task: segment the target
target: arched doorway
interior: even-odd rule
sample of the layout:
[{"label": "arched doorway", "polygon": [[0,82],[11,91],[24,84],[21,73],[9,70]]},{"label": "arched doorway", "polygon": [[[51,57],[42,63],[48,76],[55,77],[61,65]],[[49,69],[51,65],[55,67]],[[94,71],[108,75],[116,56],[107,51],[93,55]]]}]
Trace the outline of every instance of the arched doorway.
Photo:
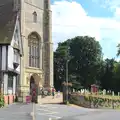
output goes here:
[{"label": "arched doorway", "polygon": [[38,85],[37,79],[36,81],[34,76],[31,76],[30,79],[30,93],[32,100],[31,98],[31,102],[33,102],[37,103],[38,95],[39,83]]}]

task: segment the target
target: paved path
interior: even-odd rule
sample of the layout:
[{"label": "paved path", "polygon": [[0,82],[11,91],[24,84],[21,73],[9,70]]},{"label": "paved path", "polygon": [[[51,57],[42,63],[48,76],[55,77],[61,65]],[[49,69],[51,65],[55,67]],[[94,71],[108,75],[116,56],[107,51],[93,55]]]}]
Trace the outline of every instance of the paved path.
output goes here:
[{"label": "paved path", "polygon": [[[57,104],[34,104],[35,119],[34,120],[84,120],[82,119],[87,120],[119,120],[120,118],[120,111],[116,110],[106,110],[90,109],[79,107],[73,106],[69,106]],[[31,116],[30,113],[33,112],[32,104],[27,104],[29,105],[23,104],[14,104],[5,108],[1,108],[0,111],[0,120],[33,120]]]},{"label": "paved path", "polygon": [[110,110],[112,111],[108,110],[99,110],[101,111],[94,112],[90,114],[83,116],[77,116],[72,119],[62,119],[65,120],[84,120],[82,119],[87,120],[119,120],[120,118],[120,111]]},{"label": "paved path", "polygon": [[25,104],[14,104],[7,107],[3,108],[0,108],[0,120],[32,120],[32,118],[30,114],[32,111],[32,104],[27,105]]},{"label": "paved path", "polygon": [[94,111],[96,111],[92,109],[78,108],[71,106],[62,105],[56,104],[46,104],[38,105],[37,103],[35,111],[36,113],[36,120],[40,120],[38,119],[45,120],[49,120],[49,118],[51,118],[55,120],[65,118],[68,116],[71,118],[71,116],[74,116],[79,114],[81,115],[88,114],[89,111],[89,113]]},{"label": "paved path", "polygon": [[45,104],[49,103],[53,104],[54,103],[62,103],[63,101],[63,97],[62,92],[58,98],[56,94],[54,98],[54,100],[52,96],[47,96],[44,98],[39,99],[39,103]]},{"label": "paved path", "polygon": [[68,106],[64,105],[54,104],[47,104],[37,105],[39,104],[36,105],[35,114],[36,112],[35,117],[36,119],[34,120],[59,120],[57,119],[62,120],[84,120],[82,119],[87,120],[114,120],[112,119],[116,120],[119,120],[120,118],[120,111],[114,110],[100,110],[90,109],[79,107]]}]

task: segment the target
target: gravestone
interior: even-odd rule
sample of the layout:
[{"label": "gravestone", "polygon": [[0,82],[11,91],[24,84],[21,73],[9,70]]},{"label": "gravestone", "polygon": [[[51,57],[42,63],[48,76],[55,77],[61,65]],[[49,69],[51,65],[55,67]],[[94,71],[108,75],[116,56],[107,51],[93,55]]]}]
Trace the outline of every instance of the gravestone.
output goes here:
[{"label": "gravestone", "polygon": [[112,91],[112,96],[114,96],[114,91]]},{"label": "gravestone", "polygon": [[80,91],[77,92],[80,93]]},{"label": "gravestone", "polygon": [[73,89],[73,92],[75,92],[75,89]]},{"label": "gravestone", "polygon": [[106,95],[106,90],[104,89],[103,91],[103,95]]},{"label": "gravestone", "polygon": [[81,89],[81,90],[82,95],[85,91],[84,89]]}]

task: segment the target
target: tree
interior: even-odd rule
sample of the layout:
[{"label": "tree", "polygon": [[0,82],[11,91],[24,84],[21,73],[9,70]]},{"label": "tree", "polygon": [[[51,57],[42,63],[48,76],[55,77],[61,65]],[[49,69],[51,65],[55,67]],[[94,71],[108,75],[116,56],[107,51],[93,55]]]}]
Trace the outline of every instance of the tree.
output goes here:
[{"label": "tree", "polygon": [[[87,36],[79,36],[74,38],[64,41],[66,42],[60,43],[59,42],[58,47],[56,50],[54,54],[54,72],[55,86],[57,86],[56,88],[61,85],[61,82],[65,80],[65,66],[67,57],[68,55],[70,59],[69,61],[69,80],[78,85],[78,84],[87,88],[90,84],[95,83],[95,82],[99,77],[99,72],[100,74],[99,68],[100,70],[102,57],[101,47],[98,41],[95,40],[95,38]],[[70,77],[73,76],[77,79],[75,81],[71,78]],[[69,47],[69,51],[67,54],[68,46]],[[78,89],[78,86],[77,87]]]},{"label": "tree", "polygon": [[117,55],[118,57],[120,54],[120,44],[118,44],[117,47],[118,48]]},{"label": "tree", "polygon": [[112,90],[114,89],[114,80],[113,79],[114,73],[113,69],[114,69],[115,60],[113,59],[105,59],[104,63],[104,67],[105,69],[104,74],[101,78],[101,84],[103,89]]},{"label": "tree", "polygon": [[86,36],[79,36],[77,37],[76,37],[72,39],[71,38],[70,50],[70,54],[72,57],[71,61],[72,65],[72,70],[71,70],[72,72],[77,74],[77,76],[81,76],[79,77],[83,79],[81,81],[79,78],[79,80],[83,86],[87,88],[89,85],[95,83],[97,79],[98,72],[100,65],[101,59],[102,61],[102,56],[101,47],[98,41],[95,40],[95,38]]},{"label": "tree", "polygon": [[119,90],[120,92],[120,62],[115,62],[114,65],[113,73],[114,73],[113,79],[114,83],[114,91],[118,92]]},{"label": "tree", "polygon": [[59,42],[58,47],[54,53],[54,82],[56,90],[61,90],[61,86],[63,81],[65,81],[65,70],[66,68],[65,67],[67,55],[68,41],[64,41],[66,42],[60,43]]}]

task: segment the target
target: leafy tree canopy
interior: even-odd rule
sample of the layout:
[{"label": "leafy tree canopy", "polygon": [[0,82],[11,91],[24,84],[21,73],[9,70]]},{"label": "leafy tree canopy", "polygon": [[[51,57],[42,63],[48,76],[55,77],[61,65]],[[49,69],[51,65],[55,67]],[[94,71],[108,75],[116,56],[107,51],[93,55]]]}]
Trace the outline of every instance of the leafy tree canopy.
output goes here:
[{"label": "leafy tree canopy", "polygon": [[[69,80],[70,80],[74,83],[80,83],[82,87],[83,86],[88,87],[90,84],[95,83],[99,76],[99,70],[101,66],[102,54],[101,47],[98,41],[95,40],[95,38],[87,36],[77,36],[77,37],[70,39],[67,40],[63,42],[58,44],[58,48],[56,50],[54,54],[54,60],[55,80],[55,84],[57,84],[59,80],[60,83],[65,80],[65,75],[66,67],[65,69],[66,60],[69,59]],[[73,82],[71,76],[75,76],[77,81]]]}]

